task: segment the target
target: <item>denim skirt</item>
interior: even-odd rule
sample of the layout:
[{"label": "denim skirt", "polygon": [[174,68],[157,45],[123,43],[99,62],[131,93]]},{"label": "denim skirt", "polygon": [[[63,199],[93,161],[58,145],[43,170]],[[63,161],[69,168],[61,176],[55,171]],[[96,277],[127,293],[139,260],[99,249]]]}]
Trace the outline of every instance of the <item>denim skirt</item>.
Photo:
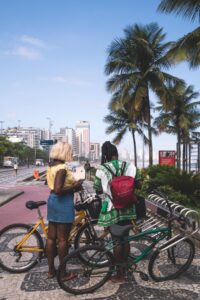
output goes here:
[{"label": "denim skirt", "polygon": [[52,222],[63,223],[71,223],[73,222],[75,217],[74,202],[74,194],[72,193],[68,193],[65,195],[60,196],[55,194],[56,193],[50,193],[48,200],[47,211],[47,220]]}]

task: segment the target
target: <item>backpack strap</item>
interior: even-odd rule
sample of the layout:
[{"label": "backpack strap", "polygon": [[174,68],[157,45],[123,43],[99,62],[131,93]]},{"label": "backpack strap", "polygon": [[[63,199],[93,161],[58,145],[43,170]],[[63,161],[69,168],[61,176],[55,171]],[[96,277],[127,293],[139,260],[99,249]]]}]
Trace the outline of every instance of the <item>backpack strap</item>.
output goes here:
[{"label": "backpack strap", "polygon": [[116,177],[118,175],[114,173],[109,166],[107,166],[104,164],[103,166],[110,172],[113,177]]},{"label": "backpack strap", "polygon": [[125,169],[126,165],[126,162],[124,161],[122,162],[121,171],[121,176],[125,175],[124,174]]}]

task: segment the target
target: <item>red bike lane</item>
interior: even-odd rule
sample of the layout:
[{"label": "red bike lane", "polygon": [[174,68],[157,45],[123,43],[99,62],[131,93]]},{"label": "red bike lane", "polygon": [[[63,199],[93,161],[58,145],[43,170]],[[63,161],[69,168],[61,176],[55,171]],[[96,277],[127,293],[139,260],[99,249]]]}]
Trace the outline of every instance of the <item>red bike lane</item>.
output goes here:
[{"label": "red bike lane", "polygon": [[[39,200],[43,200],[47,201],[49,193],[49,189],[48,186],[42,185],[30,185],[28,186],[20,186],[16,187],[25,192],[23,194],[13,199],[12,200],[1,207],[0,208],[0,229],[1,229],[10,224],[15,223],[25,223],[30,224],[34,223],[37,219],[38,218],[37,211],[36,209],[31,210],[26,208],[25,203],[30,200],[39,201]],[[46,220],[46,214],[47,206],[45,205],[40,207],[42,215]]]}]

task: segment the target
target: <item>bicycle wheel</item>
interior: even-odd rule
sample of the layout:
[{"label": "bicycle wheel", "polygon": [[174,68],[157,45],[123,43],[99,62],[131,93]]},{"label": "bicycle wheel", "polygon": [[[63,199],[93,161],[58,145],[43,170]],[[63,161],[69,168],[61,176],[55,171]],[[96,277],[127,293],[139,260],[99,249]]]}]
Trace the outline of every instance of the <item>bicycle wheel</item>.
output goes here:
[{"label": "bicycle wheel", "polygon": [[150,276],[156,281],[160,281],[171,280],[176,278],[187,270],[192,262],[195,254],[195,248],[193,243],[190,239],[186,239],[181,241],[172,247],[165,250],[156,250],[150,259],[149,265],[148,267]]},{"label": "bicycle wheel", "polygon": [[[31,226],[24,224],[13,224],[6,227],[0,231],[0,267],[12,273],[21,273],[29,270],[35,266],[42,255],[42,252],[31,252],[24,250],[25,251],[16,250],[16,247],[18,244],[30,230]],[[23,247],[39,248],[43,250],[43,241],[39,233],[36,230],[28,239],[23,245]]]},{"label": "bicycle wheel", "polygon": [[[97,224],[97,220],[93,220],[89,222],[91,223],[87,223],[80,227],[80,228],[78,231],[74,241],[74,245],[75,249],[78,249],[87,245],[94,245],[103,246],[104,244],[104,242],[109,242],[107,241],[111,240],[111,234],[110,236],[109,232],[105,232],[103,227],[102,227]],[[83,256],[83,254],[88,254],[84,252],[81,252],[80,255],[82,255],[82,259],[86,261],[84,262],[87,262],[88,258],[87,256]]]},{"label": "bicycle wheel", "polygon": [[[103,247],[95,246],[86,246],[76,250],[67,256],[65,258],[61,264],[58,269],[57,275],[57,279],[59,284],[61,288],[67,292],[78,295],[79,294],[90,293],[101,287],[109,279],[111,275],[114,270],[113,261],[113,255]],[[72,272],[74,276],[71,280],[63,281],[63,274],[68,274]],[[91,259],[86,262],[79,258],[87,255]],[[100,260],[107,261],[107,263],[102,265],[102,264],[98,262],[102,261]]]}]

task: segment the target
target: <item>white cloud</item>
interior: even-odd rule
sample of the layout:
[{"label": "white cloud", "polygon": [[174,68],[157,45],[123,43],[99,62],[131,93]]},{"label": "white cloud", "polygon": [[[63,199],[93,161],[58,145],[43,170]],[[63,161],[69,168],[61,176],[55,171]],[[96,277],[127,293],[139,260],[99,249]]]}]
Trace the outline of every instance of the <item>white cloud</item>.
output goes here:
[{"label": "white cloud", "polygon": [[27,44],[40,48],[45,48],[45,43],[41,40],[37,38],[31,36],[25,35],[21,35],[23,36],[19,37],[19,41],[21,41],[23,43]]},{"label": "white cloud", "polygon": [[41,58],[39,57],[41,57],[39,52],[33,49],[28,47],[21,46],[15,49],[15,50],[10,53],[13,55],[20,56],[20,57],[31,60],[37,60]]},{"label": "white cloud", "polygon": [[[5,55],[19,56],[19,57],[30,60],[37,60],[41,58],[41,53],[42,49],[46,47],[45,43],[41,40],[37,38],[27,35],[23,35],[19,37],[18,36],[15,40],[15,44],[13,47],[13,49],[11,49],[5,52]],[[16,45],[16,41],[17,39],[17,43]]]},{"label": "white cloud", "polygon": [[69,78],[61,76],[53,76],[55,77],[51,77],[49,78],[45,77],[39,78],[39,80],[44,81],[48,81],[57,83],[61,83],[72,86],[84,86],[88,87],[91,86],[91,83],[81,79],[77,78]]}]

